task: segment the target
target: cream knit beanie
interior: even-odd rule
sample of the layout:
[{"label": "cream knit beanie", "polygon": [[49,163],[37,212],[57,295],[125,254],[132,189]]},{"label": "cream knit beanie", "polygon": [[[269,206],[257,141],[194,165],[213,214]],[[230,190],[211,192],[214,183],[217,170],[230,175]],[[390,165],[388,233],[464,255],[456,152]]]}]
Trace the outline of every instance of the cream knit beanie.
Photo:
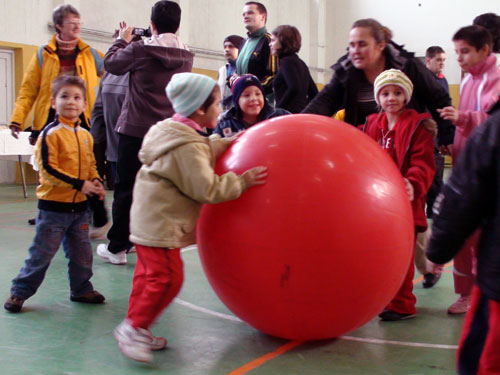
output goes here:
[{"label": "cream knit beanie", "polygon": [[406,99],[406,103],[409,103],[412,95],[413,89],[413,85],[411,81],[406,74],[399,70],[395,69],[390,69],[383,72],[377,76],[374,82],[374,94],[375,100],[379,106],[380,104],[378,97],[380,90],[384,87],[388,85],[395,85],[401,87],[404,93]]}]

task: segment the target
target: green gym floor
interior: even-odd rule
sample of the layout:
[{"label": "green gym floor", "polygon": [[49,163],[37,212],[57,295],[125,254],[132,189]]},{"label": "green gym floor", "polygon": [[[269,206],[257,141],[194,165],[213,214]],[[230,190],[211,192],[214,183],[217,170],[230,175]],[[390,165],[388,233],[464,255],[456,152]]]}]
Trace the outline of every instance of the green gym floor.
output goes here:
[{"label": "green gym floor", "polygon": [[[88,305],[70,302],[66,262],[62,250],[56,255],[38,292],[25,303],[22,313],[16,314],[0,311],[0,375],[119,374],[163,374],[180,375],[203,374],[301,375],[348,374],[455,374],[454,358],[463,318],[446,315],[446,309],[456,299],[449,265],[439,283],[433,289],[423,289],[417,273],[414,290],[418,300],[418,316],[412,320],[397,322],[381,322],[376,318],[361,328],[340,338],[316,342],[296,342],[270,337],[255,330],[239,320],[217,298],[206,279],[195,247],[184,249],[182,257],[185,263],[185,281],[181,292],[175,301],[164,313],[153,328],[154,334],[165,336],[168,340],[167,350],[154,353],[154,364],[144,365],[121,356],[111,331],[123,319],[126,312],[136,258],[135,254],[129,254],[127,266],[112,266],[95,255],[93,284],[106,298],[105,305]],[[7,298],[11,279],[15,277],[22,265],[34,235],[34,227],[27,224],[27,220],[36,214],[36,200],[34,196],[34,185],[29,187],[27,200],[23,198],[21,185],[0,185],[0,298]],[[107,203],[110,207],[112,194],[108,192]],[[94,249],[103,240],[93,242]]]}]

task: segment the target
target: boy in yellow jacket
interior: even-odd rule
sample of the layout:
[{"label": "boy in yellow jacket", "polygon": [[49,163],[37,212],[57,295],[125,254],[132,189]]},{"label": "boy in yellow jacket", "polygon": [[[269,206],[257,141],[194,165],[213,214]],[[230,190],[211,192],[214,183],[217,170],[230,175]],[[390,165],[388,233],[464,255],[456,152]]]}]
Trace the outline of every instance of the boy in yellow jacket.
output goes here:
[{"label": "boy in yellow jacket", "polygon": [[102,200],[104,196],[104,190],[97,172],[93,151],[93,139],[89,132],[81,127],[79,118],[86,105],[86,90],[85,83],[81,78],[73,76],[60,76],[52,83],[52,106],[56,113],[56,119],[43,130],[35,146],[35,154],[40,170],[40,184],[37,189],[38,206],[39,210],[36,222],[36,234],[24,266],[12,283],[11,294],[4,305],[5,310],[16,313],[20,312],[25,300],[34,295],[41,284],[52,259],[62,243],[66,256],[69,260],[68,269],[71,290],[70,299],[75,302],[94,303],[102,303],[105,298],[99,292],[95,291],[90,281],[92,274],[92,250],[89,238],[89,221],[87,207],[87,195],[96,195]]}]

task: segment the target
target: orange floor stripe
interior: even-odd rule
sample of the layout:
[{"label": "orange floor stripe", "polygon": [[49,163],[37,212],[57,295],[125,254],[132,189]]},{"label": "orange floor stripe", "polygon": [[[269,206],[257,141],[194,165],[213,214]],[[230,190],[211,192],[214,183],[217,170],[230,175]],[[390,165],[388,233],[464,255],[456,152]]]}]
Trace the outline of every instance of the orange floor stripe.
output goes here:
[{"label": "orange floor stripe", "polygon": [[246,374],[250,371],[260,366],[266,362],[290,350],[305,342],[303,341],[291,341],[286,344],[280,347],[276,350],[270,353],[264,355],[245,365],[226,374],[227,375],[241,375]]},{"label": "orange floor stripe", "polygon": [[[421,276],[413,280],[413,284],[415,285],[423,280],[423,276]],[[443,273],[448,271],[444,270],[446,268],[453,264],[453,261],[449,261],[451,262],[446,263],[443,268]]]},{"label": "orange floor stripe", "polygon": [[[291,341],[286,344],[280,347],[276,350],[270,353],[264,355],[245,365],[226,374],[227,375],[242,375],[246,374],[250,371],[262,365],[268,361],[290,350],[303,343],[305,341]],[[415,285],[423,280],[423,276],[421,276],[413,280],[413,284]],[[450,262],[444,265],[445,269],[454,263],[451,260]]]}]

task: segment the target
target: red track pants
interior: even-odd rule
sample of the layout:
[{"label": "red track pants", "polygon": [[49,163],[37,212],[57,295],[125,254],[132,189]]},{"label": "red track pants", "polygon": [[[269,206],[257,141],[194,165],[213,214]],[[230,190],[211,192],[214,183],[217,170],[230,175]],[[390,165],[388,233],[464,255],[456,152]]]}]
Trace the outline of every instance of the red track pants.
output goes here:
[{"label": "red track pants", "polygon": [[134,274],[132,290],[129,301],[129,306],[127,317],[134,328],[139,328],[148,329],[166,307],[167,307],[180,291],[183,281],[183,264],[180,254],[180,249],[170,249],[144,246],[135,244],[138,257]]},{"label": "red track pants", "polygon": [[[389,304],[387,308],[398,313],[405,314],[416,314],[416,310],[415,306],[417,301],[415,296],[413,293],[413,280],[415,272],[414,262],[415,256],[415,242],[414,244],[411,259],[404,281],[398,292],[394,298]],[[417,234],[415,232],[415,240]]]},{"label": "red track pants", "polygon": [[463,296],[471,294],[474,284],[474,278],[475,258],[480,235],[481,232],[478,230],[471,235],[466,241],[462,248],[453,260],[454,267],[453,274],[455,293],[459,294]]}]

